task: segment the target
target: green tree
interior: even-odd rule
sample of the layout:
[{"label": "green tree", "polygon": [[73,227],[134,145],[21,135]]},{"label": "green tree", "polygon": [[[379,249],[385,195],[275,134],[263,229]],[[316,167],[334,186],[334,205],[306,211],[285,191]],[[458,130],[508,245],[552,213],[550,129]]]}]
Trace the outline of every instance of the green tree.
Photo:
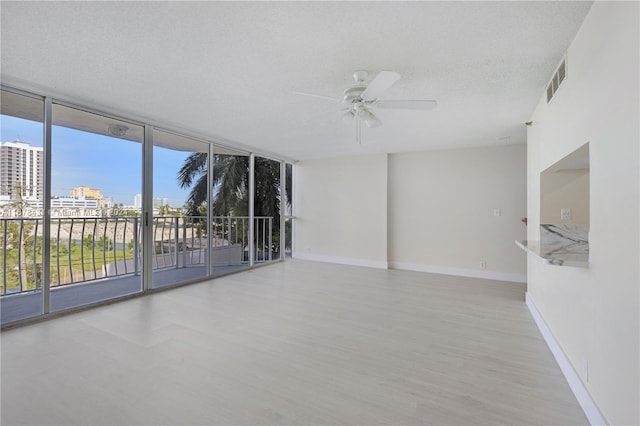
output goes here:
[{"label": "green tree", "polygon": [[[28,268],[25,243],[25,236],[29,234],[30,229],[26,229],[28,226],[28,222],[23,222],[27,225],[21,229],[20,241],[18,241],[18,248],[20,252],[20,262],[19,266],[20,276],[23,291],[28,288]],[[16,186],[17,199],[14,205],[18,210],[18,216],[23,218],[23,212],[26,205],[23,199],[23,190],[22,186],[19,182]]]},{"label": "green tree", "polygon": [[21,219],[9,220],[5,226],[6,228],[2,236],[1,266],[3,271],[6,269],[8,287],[11,288],[19,287],[22,292],[34,288],[38,285],[38,277],[34,274],[34,269],[38,269],[38,261],[41,260],[41,239],[35,235],[35,220]]},{"label": "green tree", "polygon": [[90,249],[93,247],[93,234],[89,233],[83,240],[83,244],[86,245],[84,246]]},{"label": "green tree", "polygon": [[171,214],[171,207],[168,205],[161,205],[158,209],[158,214],[161,216],[167,216]]},{"label": "green tree", "polygon": [[[248,215],[248,200],[249,158],[245,156],[215,155],[213,159],[213,172],[212,181],[214,190],[212,204],[212,214],[218,216],[234,215],[243,216]],[[259,157],[255,158],[255,193],[254,216],[274,216],[274,221],[279,224],[280,204],[280,166],[278,162]],[[201,206],[206,205],[207,191],[207,153],[192,153],[185,161],[177,175],[179,185],[183,188],[191,188],[186,207],[186,214],[191,216],[199,215]],[[287,201],[291,199],[290,189],[291,175],[287,169]]]},{"label": "green tree", "polygon": [[105,252],[108,251],[112,250],[112,241],[110,238],[102,236],[103,237],[100,237],[96,244],[101,250]]},{"label": "green tree", "polygon": [[[212,211],[213,216],[248,216],[248,209],[249,157],[245,156],[215,155],[212,160],[213,168],[212,184],[213,188]],[[273,217],[272,239],[275,247],[279,247],[280,211],[280,162],[259,157],[255,157],[255,191],[254,216]],[[182,188],[191,188],[186,205],[186,214],[190,216],[200,215],[206,212],[207,184],[207,153],[192,153],[186,160],[177,174],[178,182]],[[269,226],[263,220],[256,225],[254,246],[258,243],[258,236],[263,235],[263,226]],[[287,194],[287,204],[291,199],[291,173],[290,168],[286,168]],[[267,241],[261,242],[266,245]]]}]

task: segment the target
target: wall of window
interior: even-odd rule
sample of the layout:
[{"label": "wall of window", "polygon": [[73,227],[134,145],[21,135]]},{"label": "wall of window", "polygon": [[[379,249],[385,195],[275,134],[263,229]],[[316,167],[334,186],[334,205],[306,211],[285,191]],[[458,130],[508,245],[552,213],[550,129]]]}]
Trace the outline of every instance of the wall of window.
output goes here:
[{"label": "wall of window", "polygon": [[0,300],[2,326],[41,316],[131,296],[153,290],[207,279],[284,258],[283,252],[290,252],[292,212],[290,198],[292,165],[150,125],[2,86],[1,94],[0,187]]},{"label": "wall of window", "polygon": [[255,185],[254,196],[254,218],[255,236],[253,241],[255,256],[254,261],[262,263],[281,259],[280,231],[281,225],[280,221],[281,205],[281,167],[280,162],[256,155],[254,166]]},{"label": "wall of window", "polygon": [[[208,255],[207,214],[202,205],[207,203],[206,187],[208,182],[206,175],[210,144],[161,130],[153,129],[153,192],[152,201],[153,219],[150,231],[152,235],[152,287],[157,288],[204,278],[208,275]],[[192,211],[184,207],[190,205],[194,205]]]},{"label": "wall of window", "polygon": [[[49,267],[50,313],[142,292],[142,280],[140,255],[143,249],[140,239],[142,226],[140,210],[132,209],[133,195],[142,191],[142,144],[144,137],[144,126],[55,103],[52,105],[50,162],[51,178],[49,221],[49,235],[50,263]],[[78,200],[77,207],[54,207],[53,201],[65,198]]]},{"label": "wall of window", "polygon": [[0,314],[2,323],[19,320],[42,315],[44,306],[42,286],[43,260],[43,210],[42,205],[43,183],[43,161],[44,103],[42,99],[1,91],[0,97]]},{"label": "wall of window", "polygon": [[283,218],[284,225],[281,233],[281,237],[284,242],[281,249],[284,250],[285,258],[291,258],[293,251],[293,165],[290,163],[284,163],[284,175],[285,177],[283,194],[285,198],[280,211],[284,211]]},{"label": "wall of window", "polygon": [[251,267],[252,263],[249,257],[250,219],[251,215],[249,208],[250,154],[232,150],[214,147],[211,159],[211,181],[209,185],[211,201],[211,253],[212,271],[214,275],[220,275]]}]

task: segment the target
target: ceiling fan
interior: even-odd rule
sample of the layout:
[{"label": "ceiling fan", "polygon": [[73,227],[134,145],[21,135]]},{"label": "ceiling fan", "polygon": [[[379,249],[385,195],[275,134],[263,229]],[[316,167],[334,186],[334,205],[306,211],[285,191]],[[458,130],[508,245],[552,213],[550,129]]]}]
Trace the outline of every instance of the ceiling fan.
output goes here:
[{"label": "ceiling fan", "polygon": [[378,127],[383,124],[371,110],[372,108],[393,109],[428,110],[435,108],[438,103],[434,100],[387,100],[377,99],[380,95],[402,77],[395,71],[381,71],[367,84],[368,72],[364,70],[358,70],[352,75],[356,83],[344,90],[342,99],[323,95],[301,92],[296,92],[297,94],[340,102],[347,105],[344,109],[343,120],[348,123],[355,122],[357,143],[361,144],[361,125],[363,121],[370,128]]}]

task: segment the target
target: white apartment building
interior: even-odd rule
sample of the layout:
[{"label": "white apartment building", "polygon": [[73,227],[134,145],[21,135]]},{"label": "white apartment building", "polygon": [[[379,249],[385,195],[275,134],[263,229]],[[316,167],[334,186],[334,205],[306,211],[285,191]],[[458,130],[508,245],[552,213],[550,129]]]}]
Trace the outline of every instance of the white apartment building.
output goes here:
[{"label": "white apartment building", "polygon": [[134,197],[134,208],[140,209],[142,206],[142,194],[136,194]]},{"label": "white apartment building", "polygon": [[42,200],[43,164],[43,147],[33,147],[29,143],[20,141],[13,141],[11,142],[0,142],[0,202],[4,203],[18,200],[19,196],[20,189],[22,201],[33,202]]},{"label": "white apartment building", "polygon": [[[169,202],[168,198],[158,197],[154,197],[153,200],[153,209],[157,209],[163,206],[168,206]],[[134,208],[139,209],[143,208],[142,207],[142,194],[136,194],[134,197]]]},{"label": "white apartment building", "polygon": [[56,197],[51,199],[51,208],[89,208],[96,209],[100,206],[98,200],[94,199],[77,198],[69,197]]},{"label": "white apartment building", "polygon": [[153,208],[156,209],[157,209],[163,206],[168,206],[169,204],[168,198],[158,197],[154,197],[153,200]]}]

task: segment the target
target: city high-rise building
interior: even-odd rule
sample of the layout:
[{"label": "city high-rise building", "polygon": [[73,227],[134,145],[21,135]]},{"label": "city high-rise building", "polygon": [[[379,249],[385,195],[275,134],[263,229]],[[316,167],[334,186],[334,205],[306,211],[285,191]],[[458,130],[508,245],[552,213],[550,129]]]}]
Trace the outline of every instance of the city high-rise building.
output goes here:
[{"label": "city high-rise building", "polygon": [[8,202],[21,200],[29,202],[42,201],[43,169],[43,147],[32,147],[29,143],[20,141],[14,141],[12,142],[0,142],[0,201]]},{"label": "city high-rise building", "polygon": [[[160,197],[154,197],[153,200],[153,209],[157,209],[164,206],[169,206],[169,199],[165,197],[166,198]],[[142,206],[142,195],[137,193],[134,197],[134,207],[137,208],[141,208]]]},{"label": "city high-rise building", "polygon": [[154,197],[153,200],[153,208],[156,209],[157,209],[164,206],[168,206],[168,198],[158,197]]},{"label": "city high-rise building", "polygon": [[101,200],[103,197],[100,189],[95,188],[91,188],[84,186],[79,186],[71,189],[71,195],[70,193],[71,198],[83,199],[92,199]]},{"label": "city high-rise building", "polygon": [[71,198],[82,200],[88,199],[91,200],[97,200],[97,204],[99,207],[103,207],[103,197],[100,189],[96,188],[91,188],[84,186],[79,186],[71,189],[71,193],[70,194]]}]

